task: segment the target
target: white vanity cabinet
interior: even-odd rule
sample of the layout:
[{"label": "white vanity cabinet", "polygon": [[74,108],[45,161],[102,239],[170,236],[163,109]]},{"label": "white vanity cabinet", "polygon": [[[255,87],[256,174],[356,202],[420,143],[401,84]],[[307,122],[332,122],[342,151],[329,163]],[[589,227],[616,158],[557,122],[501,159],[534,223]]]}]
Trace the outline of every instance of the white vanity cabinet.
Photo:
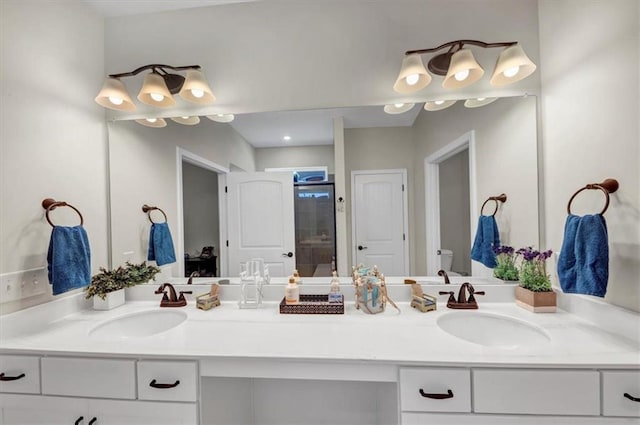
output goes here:
[{"label": "white vanity cabinet", "polygon": [[[197,383],[196,362],[178,361],[148,362],[144,360],[64,357],[2,356],[11,358],[0,364],[13,374],[20,372],[33,378],[39,385],[27,393],[23,388],[3,385],[0,397],[0,425],[23,425],[27,424],[66,425],[192,425],[198,424]],[[151,390],[159,392],[154,396],[149,398],[147,387],[152,382]],[[30,373],[23,372],[13,364],[28,366]],[[168,377],[175,380],[169,383],[163,380]],[[144,381],[139,382],[142,374]]]}]

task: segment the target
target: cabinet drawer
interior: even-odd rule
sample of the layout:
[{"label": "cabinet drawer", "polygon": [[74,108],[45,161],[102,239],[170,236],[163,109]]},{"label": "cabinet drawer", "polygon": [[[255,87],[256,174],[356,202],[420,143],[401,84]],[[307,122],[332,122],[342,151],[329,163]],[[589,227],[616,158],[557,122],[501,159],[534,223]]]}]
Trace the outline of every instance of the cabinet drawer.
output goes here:
[{"label": "cabinet drawer", "polygon": [[625,394],[635,398],[640,398],[640,371],[602,371],[603,410],[603,415],[608,416],[631,416],[640,417],[640,402],[634,401],[626,397]]},{"label": "cabinet drawer", "polygon": [[[400,373],[400,402],[402,411],[460,412],[471,412],[470,373],[469,369],[423,368],[401,368]],[[447,398],[435,398],[439,396]]]},{"label": "cabinet drawer", "polygon": [[562,415],[600,415],[600,396],[599,375],[598,371],[537,370],[527,370],[473,369],[474,411],[481,413],[551,414]]},{"label": "cabinet drawer", "polygon": [[19,393],[31,393],[35,394],[40,393],[40,358],[29,356],[18,356],[0,355],[0,374],[3,374],[3,380],[0,380],[0,392]]},{"label": "cabinet drawer", "polygon": [[46,357],[41,359],[42,377],[42,390],[43,394],[126,399],[135,399],[135,360],[129,360],[87,359]]},{"label": "cabinet drawer", "polygon": [[141,400],[161,400],[184,401],[197,401],[197,387],[198,379],[196,363],[188,361],[183,362],[163,361],[139,361],[137,366],[138,370],[138,398]]}]

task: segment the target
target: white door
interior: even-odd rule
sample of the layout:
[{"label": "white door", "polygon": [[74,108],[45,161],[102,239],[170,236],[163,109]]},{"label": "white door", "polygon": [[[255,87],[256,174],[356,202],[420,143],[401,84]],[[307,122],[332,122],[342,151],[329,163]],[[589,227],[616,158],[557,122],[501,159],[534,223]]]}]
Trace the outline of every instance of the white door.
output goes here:
[{"label": "white door", "polygon": [[362,263],[368,266],[377,265],[381,272],[388,276],[393,275],[400,276],[408,273],[408,256],[407,225],[406,170],[378,170],[376,171],[360,171],[352,172],[352,201],[353,208],[352,215],[353,253],[354,265]]},{"label": "white door", "polygon": [[295,267],[295,224],[294,213],[293,180],[291,173],[266,172],[254,172],[250,173],[227,173],[228,243],[229,276],[237,276],[241,270],[240,265],[253,258],[262,258],[268,267],[271,277],[281,277],[290,275]]}]

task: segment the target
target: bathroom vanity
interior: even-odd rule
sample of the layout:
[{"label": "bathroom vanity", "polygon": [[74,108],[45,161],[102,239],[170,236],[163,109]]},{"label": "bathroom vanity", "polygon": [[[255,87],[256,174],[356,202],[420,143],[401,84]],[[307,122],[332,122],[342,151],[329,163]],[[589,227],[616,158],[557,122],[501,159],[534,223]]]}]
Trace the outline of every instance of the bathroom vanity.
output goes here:
[{"label": "bathroom vanity", "polygon": [[[390,284],[390,294],[399,304],[401,315],[391,308],[379,315],[367,315],[353,307],[352,288],[345,281],[342,286],[347,301],[344,315],[279,315],[277,302],[284,292],[281,284],[265,287],[265,303],[255,311],[236,307],[237,285],[222,285],[222,306],[206,311],[195,309],[196,287],[185,308],[160,308],[154,285],[130,288],[126,305],[110,311],[91,311],[82,293],[0,318],[0,374],[0,405],[3,425],[32,424],[309,424],[525,424],[638,424],[640,415],[640,361],[637,314],[584,297],[561,297],[557,314],[533,314],[513,304],[513,286],[501,284],[482,286],[487,295],[478,299],[478,311],[452,311],[440,302],[436,311],[423,313],[409,307],[410,287]],[[459,287],[455,285],[422,285],[428,294]],[[306,283],[301,286],[303,293],[316,293],[328,287]]]}]

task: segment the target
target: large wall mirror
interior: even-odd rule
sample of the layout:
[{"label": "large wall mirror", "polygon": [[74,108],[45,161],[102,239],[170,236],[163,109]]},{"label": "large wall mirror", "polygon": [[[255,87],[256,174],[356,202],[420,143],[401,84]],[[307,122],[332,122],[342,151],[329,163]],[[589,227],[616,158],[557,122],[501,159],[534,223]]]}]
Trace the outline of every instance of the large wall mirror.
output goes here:
[{"label": "large wall mirror", "polygon": [[[212,247],[216,260],[215,275],[228,273],[225,250],[227,210],[217,204],[229,173],[260,172],[270,168],[324,167],[330,176],[336,171],[333,146],[334,118],[343,117],[346,194],[337,214],[346,214],[349,252],[337,261],[351,265],[358,256],[356,231],[352,227],[352,177],[366,171],[405,170],[406,205],[398,204],[391,208],[405,208],[406,253],[409,272],[396,274],[424,276],[441,267],[462,275],[487,276],[490,271],[469,260],[469,252],[481,206],[488,197],[505,193],[508,201],[499,204],[495,215],[502,243],[518,247],[539,244],[538,165],[536,97],[504,97],[482,107],[468,108],[462,100],[440,111],[426,111],[420,103],[404,114],[388,115],[378,106],[238,115],[232,123],[215,122],[202,116],[198,125],[182,125],[168,119],[165,128],[150,128],[133,121],[109,122],[109,149],[112,264],[116,266],[125,262],[146,260],[151,222],[142,209],[143,204],[159,207],[165,212],[179,260],[167,272],[174,277],[184,276],[195,265],[183,263],[184,253],[193,258],[201,256],[207,247]],[[328,239],[326,214],[316,219],[323,221],[305,239],[321,246]],[[338,203],[324,190],[313,192],[296,193],[296,197]],[[322,269],[336,260],[322,251]],[[151,220],[163,221],[163,215],[157,211],[151,213]],[[493,214],[496,204],[490,203],[482,213]],[[295,221],[300,222],[308,213],[297,213]],[[303,260],[304,253],[296,251],[295,256]],[[283,141],[284,136],[291,136],[290,142]]]}]

